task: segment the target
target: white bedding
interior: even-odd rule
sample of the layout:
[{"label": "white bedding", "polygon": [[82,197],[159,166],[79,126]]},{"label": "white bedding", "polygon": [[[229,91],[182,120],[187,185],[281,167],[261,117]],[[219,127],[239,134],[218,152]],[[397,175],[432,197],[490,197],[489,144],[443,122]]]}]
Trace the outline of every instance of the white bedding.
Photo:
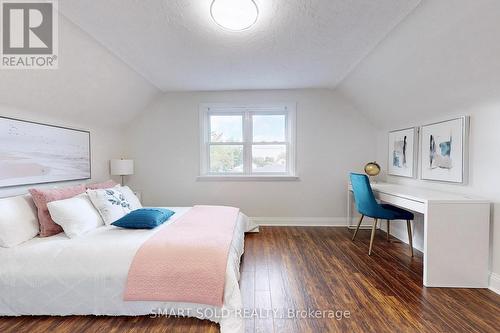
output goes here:
[{"label": "white bedding", "polygon": [[152,230],[129,230],[108,226],[103,226],[78,238],[70,239],[62,233],[48,238],[36,238],[13,248],[0,248],[0,315],[16,316],[21,315],[151,315],[163,311],[205,319],[220,323],[221,332],[244,332],[243,320],[234,315],[226,316],[226,310],[242,308],[240,289],[238,283],[240,275],[240,258],[244,249],[244,233],[255,228],[244,214],[240,213],[232,242],[227,265],[223,308],[187,303],[159,302],[124,302],[123,296],[129,267],[137,250],[146,239],[162,228],[167,228],[187,211],[190,207],[174,207],[175,214],[168,223]]}]

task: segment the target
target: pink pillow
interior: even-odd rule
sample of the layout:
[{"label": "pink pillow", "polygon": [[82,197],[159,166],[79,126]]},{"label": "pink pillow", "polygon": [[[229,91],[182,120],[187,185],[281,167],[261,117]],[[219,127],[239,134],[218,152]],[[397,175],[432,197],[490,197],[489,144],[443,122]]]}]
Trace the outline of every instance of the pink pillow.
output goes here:
[{"label": "pink pillow", "polygon": [[47,203],[53,201],[67,199],[85,192],[86,190],[84,185],[77,185],[75,186],[53,189],[29,189],[29,191],[37,208],[40,227],[40,237],[48,237],[59,233],[64,230],[52,220],[47,207]]},{"label": "pink pillow", "polygon": [[93,189],[91,190],[99,189],[103,189],[115,187],[118,184],[112,180],[110,180],[103,182],[99,183],[87,184],[86,187],[88,189]]}]

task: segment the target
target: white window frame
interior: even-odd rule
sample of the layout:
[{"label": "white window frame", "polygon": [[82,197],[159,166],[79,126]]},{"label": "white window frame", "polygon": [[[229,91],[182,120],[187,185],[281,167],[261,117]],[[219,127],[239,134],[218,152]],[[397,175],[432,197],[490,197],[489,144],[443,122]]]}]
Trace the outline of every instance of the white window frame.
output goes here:
[{"label": "white window frame", "polygon": [[[204,103],[199,105],[200,129],[200,173],[199,180],[298,180],[296,173],[296,110],[295,103],[265,104],[246,104]],[[284,172],[252,172],[252,145],[287,145],[287,170]],[[243,146],[243,162],[244,170],[240,173],[211,173],[209,169],[210,161],[210,145],[239,145]],[[239,143],[235,142],[226,142],[216,143],[210,142],[210,115],[242,115],[243,119],[243,141]],[[285,115],[285,142],[253,142],[253,126],[252,115]]]}]

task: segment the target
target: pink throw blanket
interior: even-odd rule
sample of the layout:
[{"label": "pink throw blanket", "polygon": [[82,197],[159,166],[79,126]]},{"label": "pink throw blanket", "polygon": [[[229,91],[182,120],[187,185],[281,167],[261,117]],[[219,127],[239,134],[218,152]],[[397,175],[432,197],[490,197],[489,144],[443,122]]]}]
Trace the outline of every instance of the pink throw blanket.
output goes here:
[{"label": "pink throw blanket", "polygon": [[195,206],[176,221],[160,230],[147,240],[139,249],[134,258],[128,273],[128,278],[124,297],[124,301],[155,301],[184,302],[211,305],[221,307],[223,302],[226,269],[229,251],[238,215],[239,209],[231,207],[209,206]]}]

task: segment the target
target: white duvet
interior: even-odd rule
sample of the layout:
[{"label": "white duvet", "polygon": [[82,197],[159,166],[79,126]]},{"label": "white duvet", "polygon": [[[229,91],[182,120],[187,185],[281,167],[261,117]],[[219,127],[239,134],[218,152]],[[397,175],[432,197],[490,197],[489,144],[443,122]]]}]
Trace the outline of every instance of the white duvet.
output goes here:
[{"label": "white duvet", "polygon": [[244,249],[244,232],[255,229],[244,214],[240,213],[235,230],[228,259],[224,296],[224,305],[222,309],[211,306],[188,303],[122,301],[129,267],[137,250],[146,239],[162,228],[166,228],[191,208],[170,208],[177,212],[168,223],[152,230],[130,230],[107,226],[96,229],[78,238],[69,239],[64,233],[46,238],[36,238],[13,248],[0,248],[0,315],[16,316],[21,315],[153,315],[161,313],[176,314],[211,320],[220,324],[222,333],[244,332],[243,320],[228,310],[240,309],[242,305],[238,281],[240,276],[240,259]]}]

